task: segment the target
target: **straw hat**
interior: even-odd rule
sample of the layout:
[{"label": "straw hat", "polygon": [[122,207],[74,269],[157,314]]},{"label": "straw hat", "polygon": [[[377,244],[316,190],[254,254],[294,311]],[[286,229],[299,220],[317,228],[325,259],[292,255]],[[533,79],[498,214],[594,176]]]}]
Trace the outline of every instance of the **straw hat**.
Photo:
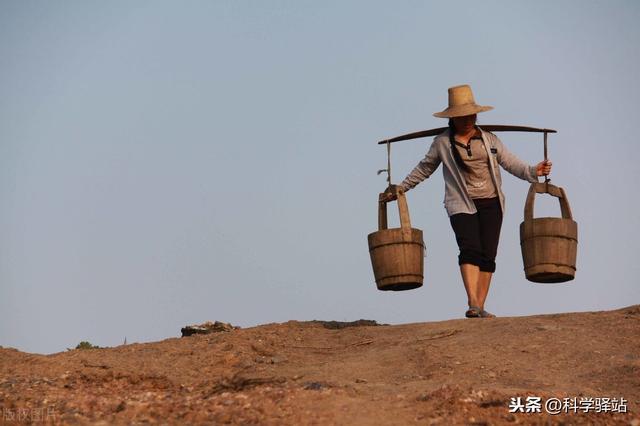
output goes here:
[{"label": "straw hat", "polygon": [[433,114],[435,117],[444,118],[449,118],[470,115],[491,110],[494,107],[488,106],[482,106],[475,103],[474,97],[470,85],[460,85],[448,88],[448,96],[449,106],[441,112],[437,112]]}]

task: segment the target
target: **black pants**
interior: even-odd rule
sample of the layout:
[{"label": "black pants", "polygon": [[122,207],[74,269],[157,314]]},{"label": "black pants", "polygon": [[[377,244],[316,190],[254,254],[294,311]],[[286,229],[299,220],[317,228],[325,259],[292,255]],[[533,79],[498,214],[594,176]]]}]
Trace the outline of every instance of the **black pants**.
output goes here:
[{"label": "black pants", "polygon": [[461,213],[450,216],[450,221],[456,236],[456,240],[460,251],[458,258],[459,265],[466,264],[477,265],[481,271],[494,272],[496,268],[495,259],[497,252],[502,221],[503,217],[498,197],[486,199],[473,199],[478,213],[472,214]]}]

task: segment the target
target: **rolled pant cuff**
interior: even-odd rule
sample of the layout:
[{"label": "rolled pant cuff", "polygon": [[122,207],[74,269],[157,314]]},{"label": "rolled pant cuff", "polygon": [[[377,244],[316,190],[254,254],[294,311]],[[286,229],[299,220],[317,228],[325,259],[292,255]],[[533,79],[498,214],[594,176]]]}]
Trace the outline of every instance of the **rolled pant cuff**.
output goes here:
[{"label": "rolled pant cuff", "polygon": [[467,264],[471,264],[477,266],[481,268],[484,267],[485,263],[483,259],[478,256],[471,255],[467,254],[460,254],[458,257],[458,264],[460,265]]},{"label": "rolled pant cuff", "polygon": [[496,269],[496,265],[495,262],[488,261],[484,261],[482,265],[480,265],[480,270],[484,272],[487,272],[494,273]]},{"label": "rolled pant cuff", "polygon": [[458,259],[459,265],[467,264],[471,264],[479,267],[480,271],[493,273],[496,269],[496,263],[493,261],[487,260],[472,256],[466,255],[460,255]]}]

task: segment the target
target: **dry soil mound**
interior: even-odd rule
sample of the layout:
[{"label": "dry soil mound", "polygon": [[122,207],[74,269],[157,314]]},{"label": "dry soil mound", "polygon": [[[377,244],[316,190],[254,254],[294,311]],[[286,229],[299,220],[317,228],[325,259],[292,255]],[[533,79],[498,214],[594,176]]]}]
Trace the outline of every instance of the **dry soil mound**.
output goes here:
[{"label": "dry soil mound", "polygon": [[[133,344],[104,349],[76,350],[50,355],[29,354],[6,348],[0,350],[0,406],[3,422],[44,420],[57,423],[132,423],[159,422],[173,424],[367,424],[640,424],[640,304],[613,311],[460,320],[376,327],[365,321],[356,327],[341,327],[319,322],[289,322],[143,344]],[[535,409],[535,397],[541,397],[541,413],[509,412],[513,397]],[[544,404],[552,398],[568,398],[567,413],[549,415]],[[621,411],[625,405],[627,413],[601,412],[605,409]]]}]

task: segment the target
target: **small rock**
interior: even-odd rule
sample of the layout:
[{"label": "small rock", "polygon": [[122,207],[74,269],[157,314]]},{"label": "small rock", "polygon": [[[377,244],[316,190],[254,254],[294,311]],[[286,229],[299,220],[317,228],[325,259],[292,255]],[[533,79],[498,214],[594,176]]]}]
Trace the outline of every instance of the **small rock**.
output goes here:
[{"label": "small rock", "polygon": [[288,360],[284,357],[279,356],[275,356],[270,359],[270,363],[273,364],[277,364],[282,363],[287,361]]},{"label": "small rock", "polygon": [[249,360],[241,360],[240,362],[236,363],[236,365],[240,370],[249,368],[253,366],[253,363]]},{"label": "small rock", "polygon": [[354,381],[357,383],[368,383],[368,381],[366,379],[358,378]]},{"label": "small rock", "polygon": [[421,394],[417,397],[416,398],[417,401],[421,401],[423,402],[429,400],[429,395],[425,393]]},{"label": "small rock", "polygon": [[183,327],[181,330],[182,337],[186,337],[195,334],[208,334],[218,332],[229,332],[240,328],[241,327],[234,326],[229,323],[226,323],[217,321],[213,322],[208,321],[198,325],[191,325]]},{"label": "small rock", "polygon": [[316,320],[310,322],[315,323],[322,325],[324,328],[338,330],[336,329],[341,329],[351,327],[376,326],[387,325],[385,324],[379,324],[374,320],[359,319],[361,320],[348,322],[334,321],[320,321]]},{"label": "small rock", "polygon": [[307,382],[304,387],[305,390],[321,390],[326,386],[321,383],[317,382]]},{"label": "small rock", "polygon": [[263,344],[259,339],[257,343],[251,343],[251,348],[259,355],[269,357],[274,356],[274,352]]}]

